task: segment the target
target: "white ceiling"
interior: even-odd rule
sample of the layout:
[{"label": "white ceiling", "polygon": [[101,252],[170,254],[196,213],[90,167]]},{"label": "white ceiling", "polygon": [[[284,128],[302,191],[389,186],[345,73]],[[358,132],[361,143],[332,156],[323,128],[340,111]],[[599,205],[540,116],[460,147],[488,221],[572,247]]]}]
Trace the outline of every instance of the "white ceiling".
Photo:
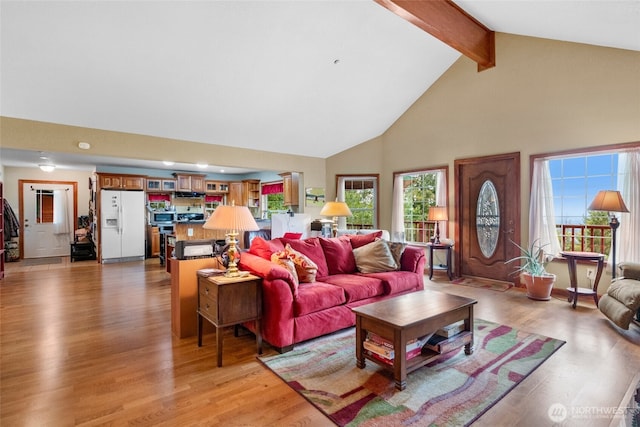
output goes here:
[{"label": "white ceiling", "polygon": [[[2,1],[0,5],[1,23],[0,112],[3,116],[247,148],[325,158],[384,133],[459,57],[459,53],[371,0],[331,1],[41,1]],[[494,31],[640,51],[640,0],[542,1],[458,0],[454,2]],[[10,166],[12,150],[3,150],[2,163]],[[114,160],[126,166],[126,160]]]}]

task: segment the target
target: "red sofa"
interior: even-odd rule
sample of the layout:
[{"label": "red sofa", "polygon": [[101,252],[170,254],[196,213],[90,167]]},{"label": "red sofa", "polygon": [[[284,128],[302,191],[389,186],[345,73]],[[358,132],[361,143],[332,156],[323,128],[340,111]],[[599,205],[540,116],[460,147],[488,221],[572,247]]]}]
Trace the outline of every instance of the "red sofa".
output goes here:
[{"label": "red sofa", "polygon": [[[391,297],[424,289],[424,276],[425,256],[423,248],[409,246],[403,247],[398,270],[370,273],[360,273],[353,254],[353,248],[362,247],[376,238],[375,234],[329,238],[316,237],[300,240],[277,238],[270,241],[255,237],[248,251],[242,253],[239,265],[241,269],[249,271],[262,278],[263,302],[262,333],[264,339],[281,353],[292,350],[294,344],[355,325],[355,317],[350,308]],[[305,255],[318,266],[316,281],[309,283],[295,283],[289,270],[271,261],[271,254],[283,250],[287,243],[295,250]],[[247,325],[250,329],[255,325]]]}]

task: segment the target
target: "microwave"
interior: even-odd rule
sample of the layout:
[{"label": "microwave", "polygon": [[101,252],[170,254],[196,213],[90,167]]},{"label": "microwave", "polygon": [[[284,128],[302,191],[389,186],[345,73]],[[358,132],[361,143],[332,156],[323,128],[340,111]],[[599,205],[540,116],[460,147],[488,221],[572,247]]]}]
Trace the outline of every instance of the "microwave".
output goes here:
[{"label": "microwave", "polygon": [[150,223],[153,225],[161,223],[172,223],[177,220],[176,211],[152,211],[148,214],[150,214]]}]

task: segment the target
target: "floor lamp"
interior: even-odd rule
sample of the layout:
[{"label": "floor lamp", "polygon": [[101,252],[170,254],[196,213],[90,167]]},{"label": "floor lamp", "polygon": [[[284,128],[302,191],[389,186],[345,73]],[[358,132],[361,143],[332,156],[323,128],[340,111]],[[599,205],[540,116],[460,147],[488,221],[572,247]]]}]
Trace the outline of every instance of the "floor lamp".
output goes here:
[{"label": "floor lamp", "polygon": [[610,223],[612,238],[612,278],[616,278],[616,237],[617,229],[620,224],[617,218],[612,212],[629,212],[629,211],[625,204],[619,191],[609,190],[603,190],[598,192],[588,209],[598,211],[606,211],[611,215]]}]

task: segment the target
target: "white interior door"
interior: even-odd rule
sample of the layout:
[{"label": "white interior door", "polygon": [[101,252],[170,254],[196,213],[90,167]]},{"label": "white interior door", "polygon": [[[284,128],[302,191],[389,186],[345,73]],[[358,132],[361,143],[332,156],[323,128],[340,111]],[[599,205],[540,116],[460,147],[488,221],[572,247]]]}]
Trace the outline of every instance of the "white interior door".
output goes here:
[{"label": "white interior door", "polygon": [[38,183],[24,183],[22,188],[23,194],[23,213],[24,223],[23,250],[24,258],[33,258],[63,256],[68,256],[70,252],[70,243],[73,239],[74,227],[73,215],[75,202],[74,193],[69,185]]}]

